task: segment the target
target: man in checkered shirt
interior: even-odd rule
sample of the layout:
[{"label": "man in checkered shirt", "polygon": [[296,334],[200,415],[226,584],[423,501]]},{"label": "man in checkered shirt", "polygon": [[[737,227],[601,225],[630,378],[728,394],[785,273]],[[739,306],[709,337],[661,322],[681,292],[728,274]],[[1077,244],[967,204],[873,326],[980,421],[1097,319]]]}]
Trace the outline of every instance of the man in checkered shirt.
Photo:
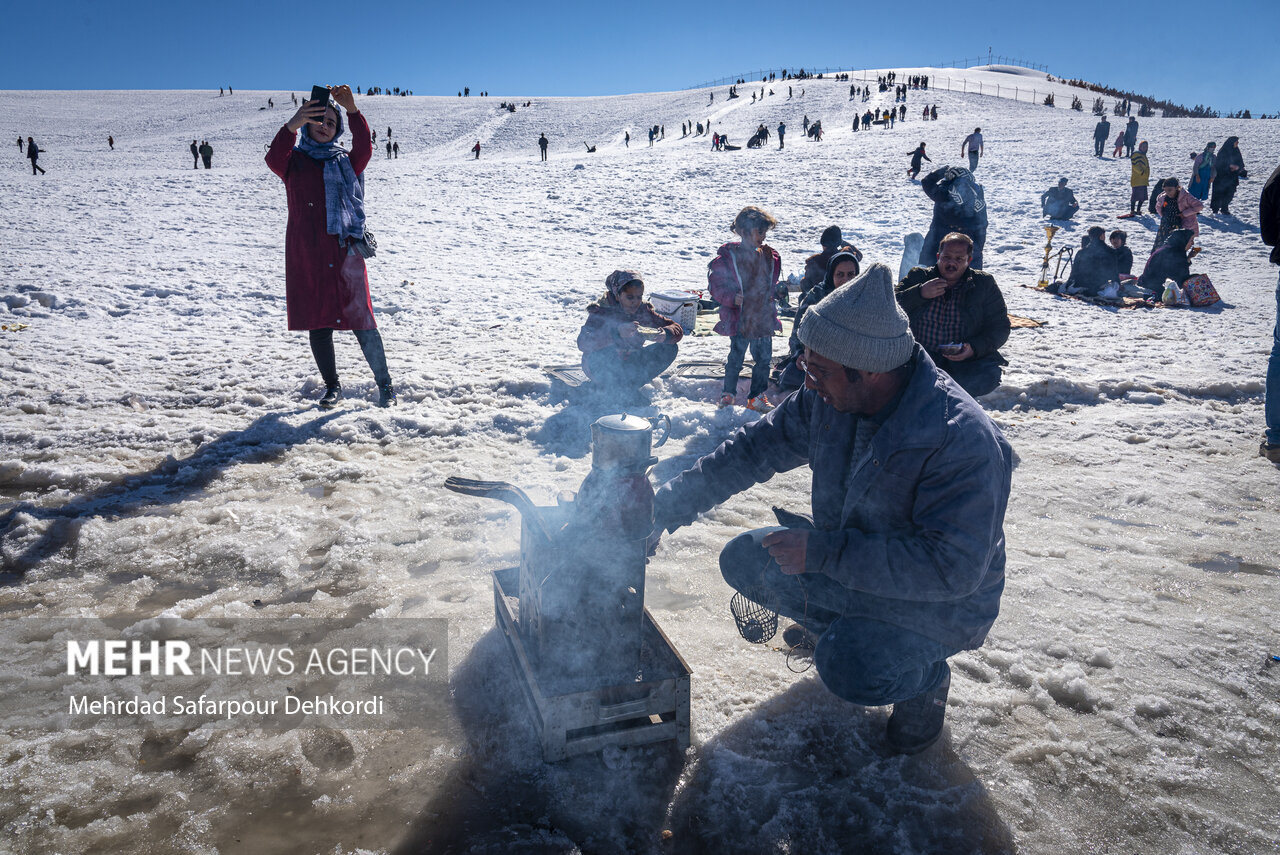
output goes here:
[{"label": "man in checkered shirt", "polygon": [[971,268],[974,241],[966,235],[954,231],[940,241],[936,266],[913,268],[896,288],[897,300],[908,316],[912,333],[930,357],[973,397],[988,394],[1000,385],[1003,366],[1008,364],[998,351],[1009,338],[1010,326],[1006,306],[999,288],[991,275]]}]

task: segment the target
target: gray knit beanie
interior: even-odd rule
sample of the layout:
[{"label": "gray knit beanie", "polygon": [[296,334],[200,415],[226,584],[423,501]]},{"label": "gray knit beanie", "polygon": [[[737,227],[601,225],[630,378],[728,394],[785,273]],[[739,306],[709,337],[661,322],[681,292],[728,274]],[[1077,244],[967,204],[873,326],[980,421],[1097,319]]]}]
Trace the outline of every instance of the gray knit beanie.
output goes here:
[{"label": "gray knit beanie", "polygon": [[878,262],[858,278],[834,291],[805,313],[800,325],[798,335],[801,342],[816,353],[850,368],[879,373],[888,372],[904,364],[911,358],[915,342],[906,316],[895,299],[892,275],[888,267]]}]

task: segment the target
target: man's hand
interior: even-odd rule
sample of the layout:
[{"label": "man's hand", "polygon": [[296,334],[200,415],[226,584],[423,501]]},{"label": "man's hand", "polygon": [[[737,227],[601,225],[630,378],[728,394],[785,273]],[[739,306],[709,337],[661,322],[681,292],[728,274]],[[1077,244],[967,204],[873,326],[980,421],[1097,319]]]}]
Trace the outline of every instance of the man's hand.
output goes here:
[{"label": "man's hand", "polygon": [[974,351],[969,343],[964,343],[962,349],[955,353],[949,353],[943,352],[942,355],[950,361],[957,362],[964,361],[970,359],[974,356]]},{"label": "man's hand", "polygon": [[779,565],[783,573],[789,575],[796,575],[804,572],[809,530],[803,529],[786,529],[765,535],[761,542],[771,556]]},{"label": "man's hand", "polygon": [[935,278],[922,284],[920,288],[922,296],[927,299],[935,299],[942,296],[946,291],[948,286],[945,280],[941,278]]},{"label": "man's hand", "polygon": [[339,85],[330,89],[332,99],[336,102],[349,114],[359,113],[359,111],[355,104],[353,95],[348,85]]}]

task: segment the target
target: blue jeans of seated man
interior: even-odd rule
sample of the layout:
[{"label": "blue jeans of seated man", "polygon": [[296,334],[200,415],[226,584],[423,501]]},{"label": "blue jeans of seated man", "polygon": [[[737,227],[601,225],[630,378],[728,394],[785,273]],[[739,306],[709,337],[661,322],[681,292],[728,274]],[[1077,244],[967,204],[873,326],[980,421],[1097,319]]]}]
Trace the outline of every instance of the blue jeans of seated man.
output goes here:
[{"label": "blue jeans of seated man", "polygon": [[822,574],[785,575],[760,543],[767,534],[784,529],[770,527],[746,532],[733,540],[721,551],[720,564],[723,577],[731,586],[749,596],[763,588],[773,600],[770,604],[779,614],[802,624],[819,638],[813,658],[822,681],[832,693],[847,701],[867,707],[899,703],[936,688],[947,675],[946,659],[959,651],[955,648],[902,627],[869,618],[845,616],[846,604],[859,595]]},{"label": "blue jeans of seated man", "polygon": [[1266,426],[1266,441],[1273,445],[1280,445],[1280,279],[1278,279],[1276,293],[1276,324],[1273,330],[1273,344],[1268,363],[1266,378],[1264,411]]},{"label": "blue jeans of seated man", "polygon": [[754,362],[751,375],[749,398],[754,398],[763,394],[768,388],[772,356],[772,338],[749,339],[739,336],[731,336],[723,389],[723,393],[736,395],[738,379],[744,363],[746,353],[749,347]]},{"label": "blue jeans of seated man", "polygon": [[1000,385],[1002,377],[1002,359],[997,352],[982,357],[959,361],[952,361],[940,355],[934,356],[934,362],[974,398],[990,393]]}]

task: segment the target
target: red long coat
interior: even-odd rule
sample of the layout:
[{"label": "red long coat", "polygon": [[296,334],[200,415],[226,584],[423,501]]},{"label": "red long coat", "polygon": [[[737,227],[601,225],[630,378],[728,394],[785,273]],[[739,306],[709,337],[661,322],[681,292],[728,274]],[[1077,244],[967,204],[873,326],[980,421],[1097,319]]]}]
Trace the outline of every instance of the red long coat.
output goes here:
[{"label": "red long coat", "polygon": [[[267,166],[284,181],[287,193],[288,215],[286,234],[286,289],[288,324],[289,330],[334,329],[376,329],[370,298],[367,272],[363,257],[347,248],[336,236],[327,233],[323,163],[293,149],[297,137],[285,124],[274,138],[266,157]],[[370,131],[362,112],[347,116],[353,138],[349,161],[357,176],[363,172],[372,155]]]}]

